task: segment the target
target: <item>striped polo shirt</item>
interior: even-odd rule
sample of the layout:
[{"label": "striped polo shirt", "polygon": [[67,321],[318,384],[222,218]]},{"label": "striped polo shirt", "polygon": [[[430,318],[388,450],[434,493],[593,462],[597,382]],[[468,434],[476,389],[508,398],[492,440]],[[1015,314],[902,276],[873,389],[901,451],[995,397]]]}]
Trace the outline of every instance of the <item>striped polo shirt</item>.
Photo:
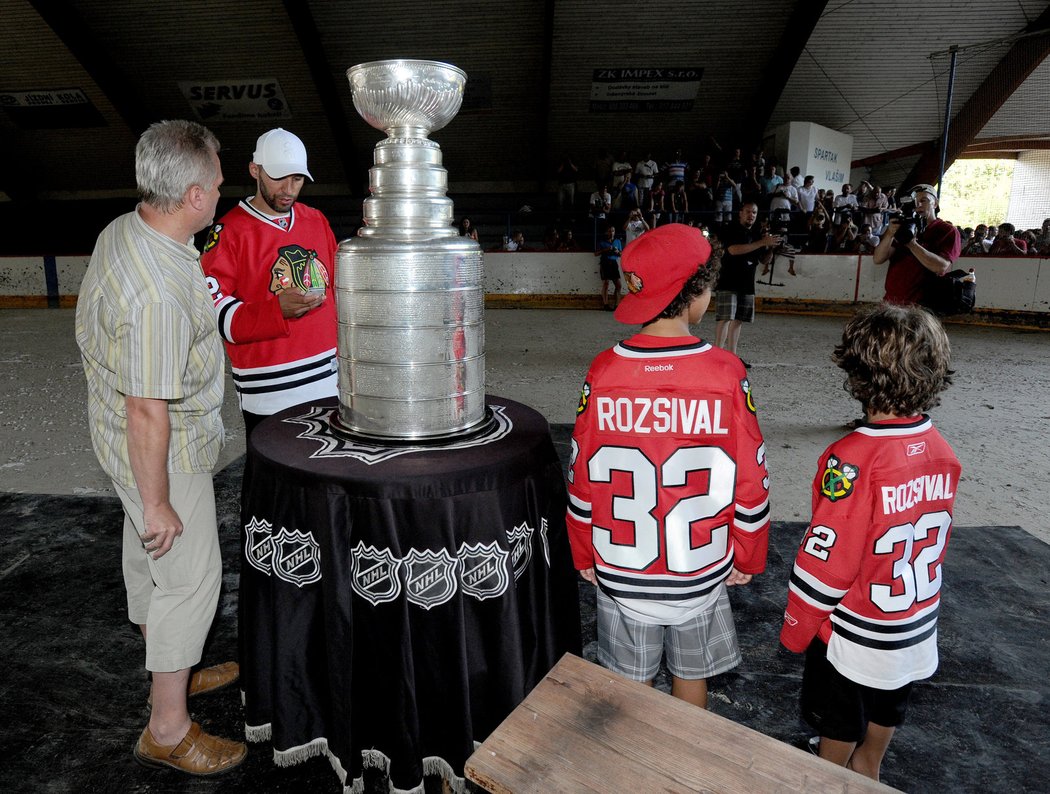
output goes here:
[{"label": "striped polo shirt", "polygon": [[88,384],[88,413],[93,446],[104,471],[118,484],[135,487],[127,446],[127,416],[124,395],[167,400],[171,428],[167,471],[184,473],[211,472],[223,442],[221,411],[224,384],[222,344],[216,329],[211,298],[200,266],[198,253],[191,245],[179,243],[149,227],[136,211],[118,217],[99,236],[81,287],[76,312],[76,335]]}]

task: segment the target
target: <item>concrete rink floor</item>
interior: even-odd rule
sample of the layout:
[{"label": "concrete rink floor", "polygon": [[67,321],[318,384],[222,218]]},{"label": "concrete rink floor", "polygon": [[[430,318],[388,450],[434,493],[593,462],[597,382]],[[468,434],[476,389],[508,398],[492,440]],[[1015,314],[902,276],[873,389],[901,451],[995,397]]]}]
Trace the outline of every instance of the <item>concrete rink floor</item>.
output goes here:
[{"label": "concrete rink floor", "polygon": [[[1050,544],[1050,448],[1047,429],[1050,412],[1050,333],[949,324],[956,381],[931,415],[962,461],[963,475],[957,490],[956,526],[1017,526]],[[87,428],[86,387],[73,332],[73,309],[3,309],[0,320],[0,491],[44,494],[113,495],[112,487],[95,460]],[[861,411],[842,388],[842,373],[829,360],[845,318],[761,314],[743,330],[740,354],[752,364],[750,376],[767,445],[774,521],[808,521],[810,488],[820,451],[846,431],[844,425]],[[552,423],[572,423],[583,377],[594,354],[634,331],[616,322],[610,313],[589,310],[491,309],[486,312],[486,391],[532,405]],[[230,379],[223,413],[228,433],[219,469],[244,454],[244,432]],[[699,336],[713,338],[713,312],[699,323]]]}]

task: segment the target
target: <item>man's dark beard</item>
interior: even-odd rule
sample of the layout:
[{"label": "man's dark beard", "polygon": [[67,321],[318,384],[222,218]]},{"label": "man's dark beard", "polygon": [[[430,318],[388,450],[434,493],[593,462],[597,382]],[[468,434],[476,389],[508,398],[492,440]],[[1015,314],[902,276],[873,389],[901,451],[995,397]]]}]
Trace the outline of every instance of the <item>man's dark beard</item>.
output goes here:
[{"label": "man's dark beard", "polygon": [[[258,194],[266,205],[274,214],[281,215],[286,214],[287,211],[279,209],[275,205],[275,198],[273,192],[268,192],[262,180],[257,180],[257,190]],[[289,207],[289,212],[295,202],[294,200]]]}]

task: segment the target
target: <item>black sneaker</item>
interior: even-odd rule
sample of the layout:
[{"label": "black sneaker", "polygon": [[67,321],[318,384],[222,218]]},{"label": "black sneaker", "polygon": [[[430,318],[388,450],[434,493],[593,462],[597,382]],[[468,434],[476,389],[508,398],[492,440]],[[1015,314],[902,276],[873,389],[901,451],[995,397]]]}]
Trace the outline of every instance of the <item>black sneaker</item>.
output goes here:
[{"label": "black sneaker", "polygon": [[820,740],[820,736],[811,736],[807,741],[807,749],[813,754],[819,756]]}]

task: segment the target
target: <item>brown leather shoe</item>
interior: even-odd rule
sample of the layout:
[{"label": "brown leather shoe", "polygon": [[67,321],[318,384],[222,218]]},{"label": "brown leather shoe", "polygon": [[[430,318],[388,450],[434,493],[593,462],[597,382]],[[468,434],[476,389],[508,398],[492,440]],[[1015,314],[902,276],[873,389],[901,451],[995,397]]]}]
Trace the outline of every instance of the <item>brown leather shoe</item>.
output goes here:
[{"label": "brown leather shoe", "polygon": [[244,743],[225,739],[205,733],[197,722],[193,722],[185,737],[177,745],[165,746],[157,744],[147,726],[142,733],[134,750],[134,758],[142,765],[156,767],[169,767],[196,776],[214,776],[228,771],[243,763],[247,754],[247,748]]},{"label": "brown leather shoe", "polygon": [[[218,691],[227,687],[239,680],[239,664],[231,661],[193,671],[190,676],[187,693],[189,697]],[[147,699],[147,705],[152,707],[152,683]]]},{"label": "brown leather shoe", "polygon": [[220,690],[233,684],[239,679],[239,666],[237,662],[230,661],[220,664],[196,670],[192,672],[189,682],[188,695],[191,697]]}]

